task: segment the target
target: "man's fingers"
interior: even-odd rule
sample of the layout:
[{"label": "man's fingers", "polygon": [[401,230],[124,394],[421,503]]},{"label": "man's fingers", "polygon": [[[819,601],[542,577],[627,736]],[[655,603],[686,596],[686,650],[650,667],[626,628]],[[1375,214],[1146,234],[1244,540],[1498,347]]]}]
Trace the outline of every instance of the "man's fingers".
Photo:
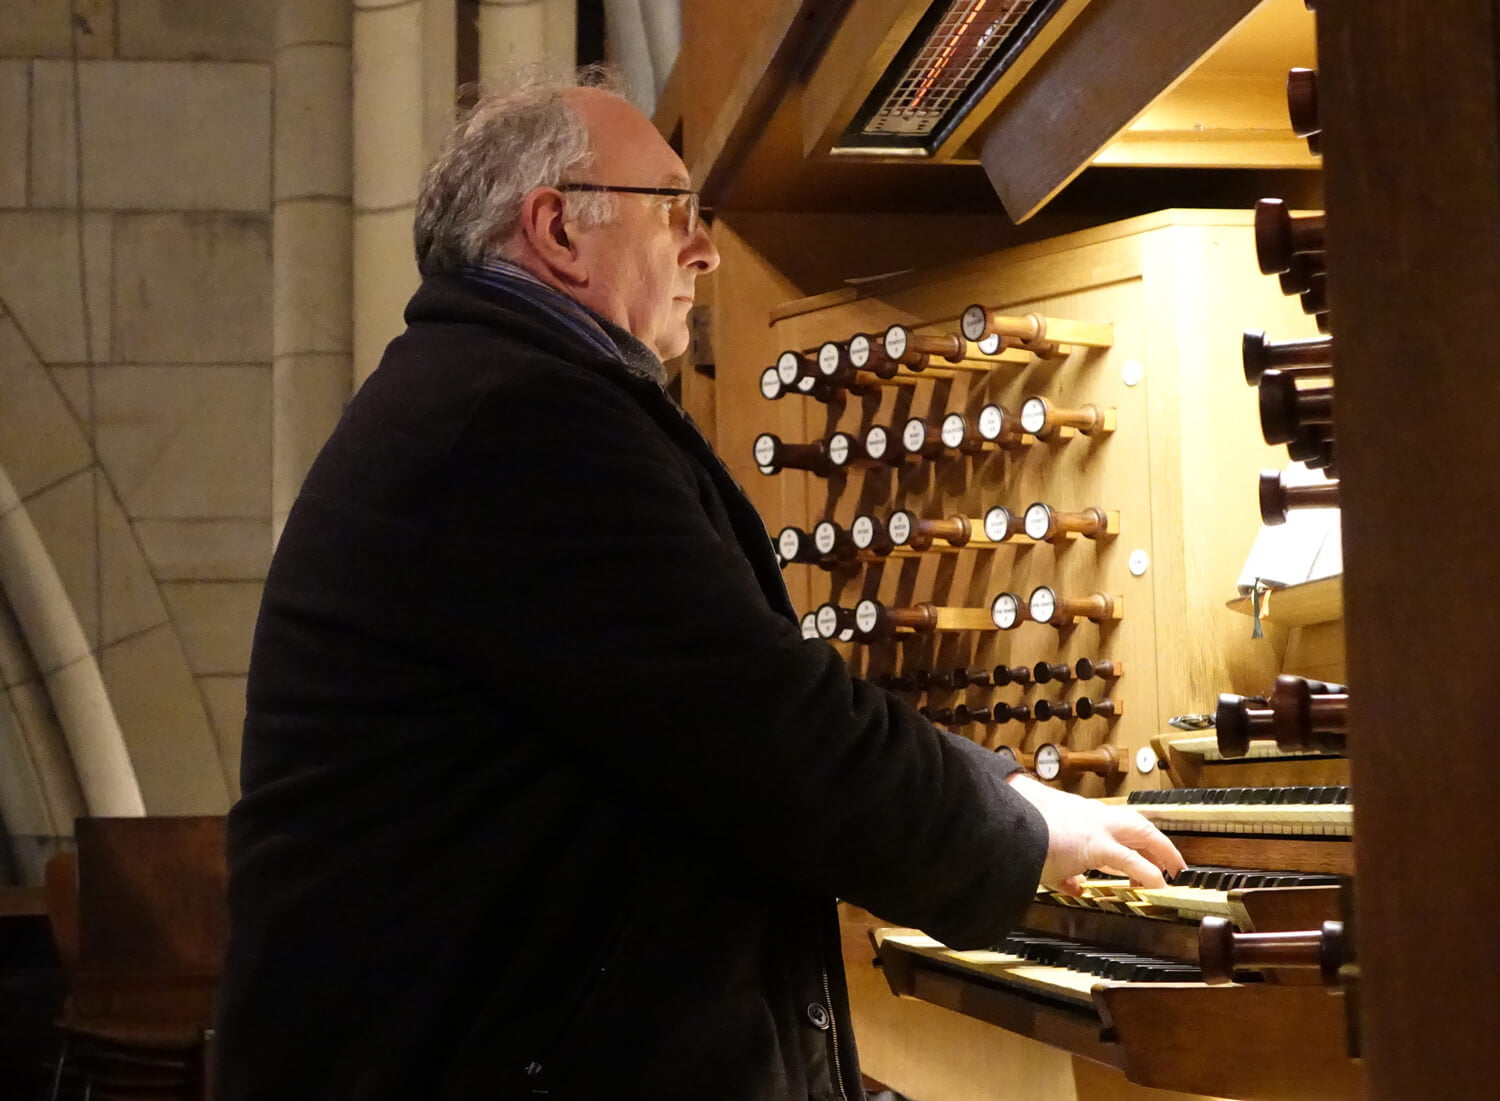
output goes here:
[{"label": "man's fingers", "polygon": [[1062,880],[1057,886],[1057,890],[1068,896],[1078,898],[1083,896],[1083,884],[1085,877],[1081,875],[1071,875]]},{"label": "man's fingers", "polygon": [[1130,821],[1121,824],[1127,827],[1123,830],[1110,830],[1116,839],[1141,853],[1158,868],[1174,874],[1186,869],[1186,863],[1176,846],[1150,821],[1130,811]]},{"label": "man's fingers", "polygon": [[1092,866],[1101,870],[1126,877],[1138,885],[1149,887],[1165,887],[1165,880],[1161,870],[1144,856],[1112,839],[1102,841],[1094,847]]}]

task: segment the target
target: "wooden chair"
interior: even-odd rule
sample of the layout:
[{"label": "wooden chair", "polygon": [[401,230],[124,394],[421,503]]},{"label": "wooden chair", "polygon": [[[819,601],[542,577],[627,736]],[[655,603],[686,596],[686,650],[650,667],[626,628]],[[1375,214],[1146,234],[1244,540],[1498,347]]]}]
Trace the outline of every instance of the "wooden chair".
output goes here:
[{"label": "wooden chair", "polygon": [[77,1084],[91,1101],[170,1101],[203,1098],[205,1043],[221,970],[226,921],[223,819],[216,816],[124,819],[83,818],[76,823],[77,854],[55,857],[46,870],[49,902],[60,957],[69,981],[69,997],[58,1024],[65,1039],[54,1075],[53,1100],[62,1097],[65,1087]]}]

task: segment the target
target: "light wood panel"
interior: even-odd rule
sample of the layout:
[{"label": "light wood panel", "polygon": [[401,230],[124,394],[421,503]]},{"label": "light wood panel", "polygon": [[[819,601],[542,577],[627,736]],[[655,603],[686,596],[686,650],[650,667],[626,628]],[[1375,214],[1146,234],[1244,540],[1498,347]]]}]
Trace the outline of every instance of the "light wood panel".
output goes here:
[{"label": "light wood panel", "polygon": [[[1065,510],[1096,506],[1119,511],[1121,534],[1110,540],[1077,539],[1060,546],[1010,545],[896,560],[846,576],[790,565],[810,578],[809,610],[826,599],[848,606],[867,596],[897,607],[924,600],[955,607],[984,607],[1002,589],[1025,595],[1043,583],[1068,596],[1100,591],[1125,597],[1126,615],[1116,624],[1081,623],[1067,631],[1030,623],[1014,630],[846,647],[854,668],[870,676],[898,668],[1012,665],[1106,657],[1125,662],[1126,675],[1118,681],[928,694],[935,705],[1111,696],[1128,704],[1121,719],[973,726],[964,732],[986,745],[1013,744],[1028,751],[1049,740],[1083,750],[1108,741],[1132,758],[1174,714],[1211,710],[1218,691],[1261,692],[1280,668],[1279,636],[1252,643],[1248,621],[1223,607],[1257,527],[1256,472],[1279,458],[1259,440],[1254,395],[1244,384],[1237,360],[1240,330],[1262,325],[1288,335],[1311,332],[1311,325],[1255,269],[1247,215],[1237,212],[1171,212],[1035,244],[943,270],[905,275],[778,308],[777,346],[806,348],[898,322],[942,332],[971,300],[1015,311],[1115,324],[1113,348],[1076,351],[1064,358],[852,398],[841,408],[808,404],[807,440],[925,415],[929,421],[994,400],[1017,412],[1025,395],[1042,393],[1064,407],[1091,402],[1116,409],[1120,429],[1108,437],[1035,444],[1024,453],[941,460],[902,471],[862,470],[824,480],[807,480],[808,512],[771,521],[807,526],[829,517],[847,526],[858,513],[910,508],[925,516],[981,516],[993,504],[1019,511],[1038,499]],[[1084,776],[1076,790],[1093,795],[1160,783],[1134,770],[1117,786]],[[1143,577],[1131,574],[1131,552],[1144,550],[1150,563]],[[1125,384],[1125,366],[1133,361],[1142,371],[1140,385]]]}]

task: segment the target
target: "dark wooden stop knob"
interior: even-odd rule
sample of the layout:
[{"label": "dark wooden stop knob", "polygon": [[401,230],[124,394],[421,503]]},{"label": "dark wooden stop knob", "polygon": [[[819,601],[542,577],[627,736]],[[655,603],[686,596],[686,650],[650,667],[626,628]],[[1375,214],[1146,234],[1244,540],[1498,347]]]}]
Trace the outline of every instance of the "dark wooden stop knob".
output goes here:
[{"label": "dark wooden stop knob", "polygon": [[1039,721],[1066,721],[1073,718],[1073,707],[1068,701],[1053,701],[1045,700],[1036,700],[1033,706],[1033,716]]},{"label": "dark wooden stop knob", "polygon": [[[1289,118],[1294,134],[1307,139],[1316,138],[1321,132],[1318,98],[1318,75],[1316,70],[1296,66],[1289,71],[1286,88]],[[1313,152],[1318,152],[1318,148],[1313,148]]]},{"label": "dark wooden stop knob", "polygon": [[1037,662],[1033,668],[1033,677],[1036,683],[1043,684],[1051,682],[1066,683],[1074,679],[1073,669],[1066,663],[1057,663]]},{"label": "dark wooden stop knob", "polygon": [[1274,369],[1262,374],[1258,385],[1260,414],[1264,438],[1268,444],[1286,444],[1294,440],[1305,427],[1332,425],[1334,412],[1334,388],[1332,380],[1304,384],[1296,377]]},{"label": "dark wooden stop knob", "polygon": [[1352,958],[1342,922],[1330,921],[1313,930],[1249,933],[1236,932],[1229,919],[1211,914],[1203,919],[1199,928],[1199,960],[1204,983],[1221,984],[1233,982],[1236,971],[1256,971],[1270,969],[1317,969],[1325,985],[1337,985],[1342,966]]},{"label": "dark wooden stop knob", "polygon": [[1022,685],[1032,683],[1032,667],[1022,665],[1011,667],[1002,664],[995,666],[992,672],[992,681],[995,686]]},{"label": "dark wooden stop knob", "polygon": [[1123,675],[1124,669],[1122,662],[1111,660],[1095,660],[1087,658],[1080,658],[1075,665],[1075,672],[1078,679],[1084,681],[1096,678],[1108,680],[1117,678]]},{"label": "dark wooden stop knob", "polygon": [[1335,481],[1303,485],[1289,485],[1285,483],[1283,471],[1262,471],[1259,480],[1259,503],[1262,520],[1266,525],[1277,525],[1285,523],[1289,510],[1305,508],[1339,508],[1339,483]]},{"label": "dark wooden stop knob", "polygon": [[1122,702],[1111,698],[1095,699],[1085,696],[1078,699],[1075,703],[1075,710],[1079,719],[1089,719],[1098,717],[1112,720],[1119,717],[1123,712]]},{"label": "dark wooden stop knob", "polygon": [[1242,359],[1246,382],[1254,386],[1266,371],[1302,368],[1321,368],[1331,370],[1332,360],[1332,340],[1328,338],[1316,338],[1278,342],[1269,341],[1264,331],[1248,330],[1242,336]]},{"label": "dark wooden stop knob", "polygon": [[1294,256],[1305,253],[1324,252],[1325,218],[1322,212],[1293,215],[1280,198],[1262,198],[1255,207],[1254,233],[1260,270],[1268,276],[1289,270]]}]

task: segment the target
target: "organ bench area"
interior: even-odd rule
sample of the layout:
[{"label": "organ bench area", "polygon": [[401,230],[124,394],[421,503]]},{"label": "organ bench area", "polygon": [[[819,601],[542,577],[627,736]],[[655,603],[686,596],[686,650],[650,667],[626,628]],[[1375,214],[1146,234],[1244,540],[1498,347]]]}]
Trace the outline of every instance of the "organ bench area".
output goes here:
[{"label": "organ bench area", "polygon": [[[938,269],[892,277],[773,309],[778,361],[737,382],[765,428],[734,461],[743,478],[796,480],[783,515],[766,515],[793,596],[804,603],[803,632],[839,646],[853,671],[901,695],[936,723],[1018,761],[1044,779],[1085,796],[1127,801],[1174,837],[1192,870],[1162,891],[1095,876],[1082,900],[1040,891],[1016,935],[984,952],[959,952],[844,905],[846,954],[858,1036],[871,1074],[922,1099],[933,1065],[947,1058],[1008,1087],[970,1097],[1161,1097],[1142,1086],[1220,1098],[1357,1098],[1360,1065],[1347,1054],[1341,928],[1345,877],[1352,875],[1352,809],[1342,737],[1343,686],[1297,677],[1284,632],[1225,607],[1266,510],[1276,520],[1283,439],[1245,383],[1285,341],[1315,342],[1326,319],[1266,274],[1275,203],[1259,211],[1168,210]],[[1317,675],[1340,677],[1342,653],[1322,651]],[[1174,730],[1170,719],[1194,716],[1201,729]],[[1038,1084],[1022,1089],[1011,1078],[1030,1072]]]}]

